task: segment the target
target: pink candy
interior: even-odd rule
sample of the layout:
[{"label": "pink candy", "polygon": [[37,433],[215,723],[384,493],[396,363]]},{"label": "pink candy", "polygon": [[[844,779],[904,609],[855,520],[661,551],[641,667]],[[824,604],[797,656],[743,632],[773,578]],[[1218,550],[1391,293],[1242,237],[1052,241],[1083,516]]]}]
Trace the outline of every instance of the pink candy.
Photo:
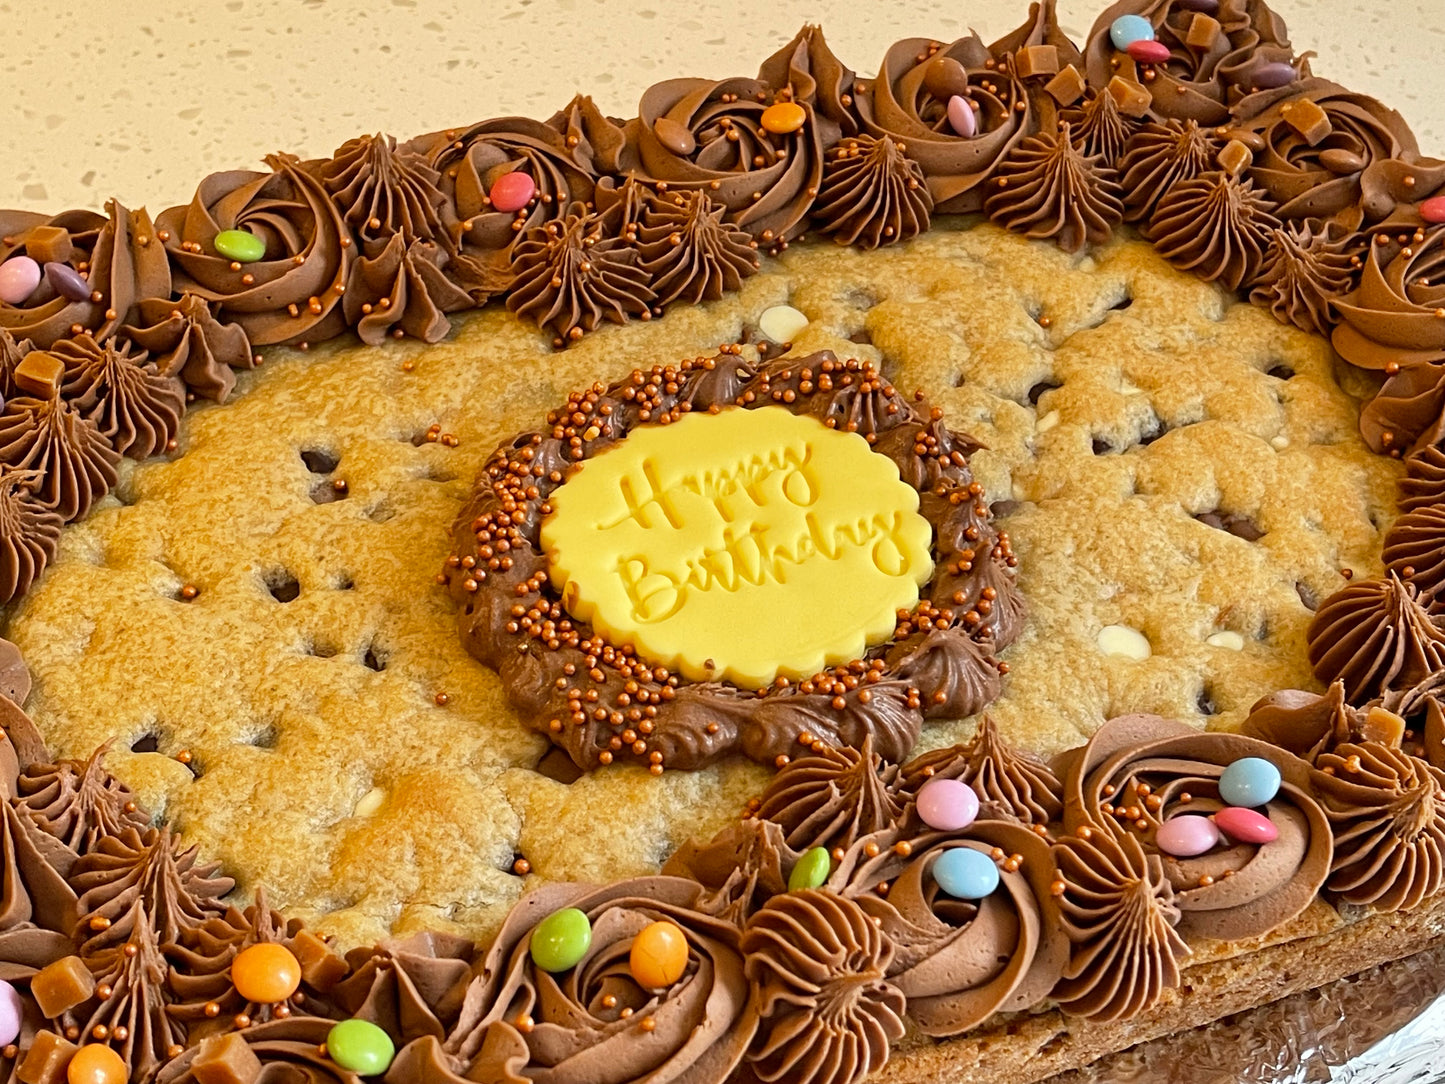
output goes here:
[{"label": "pink candy", "polygon": [[1131,58],[1140,63],[1153,64],[1159,64],[1168,61],[1171,55],[1169,48],[1163,43],[1157,40],[1140,40],[1130,43],[1125,50]]},{"label": "pink candy", "polygon": [[1419,211],[1424,221],[1431,224],[1440,224],[1445,223],[1445,195],[1433,197],[1422,202],[1419,207]]},{"label": "pink candy", "polygon": [[966,97],[955,95],[948,100],[946,111],[950,125],[958,136],[965,138],[971,138],[977,133],[977,121],[972,104]]},{"label": "pink candy", "polygon": [[977,818],[980,803],[977,795],[968,784],[952,779],[932,779],[920,789],[917,799],[917,812],[926,825],[938,831],[955,831],[968,827]]},{"label": "pink candy", "polygon": [[1253,810],[1241,807],[1226,807],[1215,814],[1214,819],[1217,828],[1234,841],[1253,844],[1264,844],[1272,842],[1278,837],[1278,829],[1269,818]]},{"label": "pink candy", "polygon": [[528,204],[536,193],[536,183],[530,175],[519,170],[503,174],[493,184],[488,196],[495,211],[511,213],[521,209]]},{"label": "pink candy", "polygon": [[15,305],[23,303],[33,294],[41,279],[41,269],[34,259],[24,255],[18,255],[0,264],[0,302]]},{"label": "pink candy", "polygon": [[1209,851],[1219,842],[1219,832],[1214,823],[1203,815],[1180,815],[1163,823],[1156,832],[1156,844],[1163,853],[1177,857],[1194,857]]}]

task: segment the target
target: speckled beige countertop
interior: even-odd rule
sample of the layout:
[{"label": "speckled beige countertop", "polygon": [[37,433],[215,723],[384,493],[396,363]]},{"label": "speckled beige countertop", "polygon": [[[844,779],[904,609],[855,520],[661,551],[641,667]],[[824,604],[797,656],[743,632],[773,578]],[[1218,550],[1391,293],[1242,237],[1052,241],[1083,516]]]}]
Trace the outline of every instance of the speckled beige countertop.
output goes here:
[{"label": "speckled beige countertop", "polygon": [[[257,166],[262,155],[279,149],[319,157],[362,131],[409,135],[514,112],[544,118],[582,89],[613,115],[632,116],[641,91],[654,81],[681,75],[749,75],[804,22],[821,22],[837,55],[861,73],[872,74],[890,42],[914,34],[950,40],[974,26],[989,41],[1022,22],[1026,0],[870,0],[693,0],[684,4],[614,0],[364,0],[76,0],[63,4],[0,0],[5,46],[0,60],[5,142],[0,157],[0,206],[44,210],[99,206],[110,196],[157,211],[189,199],[199,178],[216,169]],[[1276,0],[1298,49],[1318,52],[1315,72],[1379,97],[1405,115],[1425,152],[1445,155],[1445,127],[1437,113],[1445,39],[1445,0]],[[1060,0],[1061,22],[1080,42],[1106,0]]]}]

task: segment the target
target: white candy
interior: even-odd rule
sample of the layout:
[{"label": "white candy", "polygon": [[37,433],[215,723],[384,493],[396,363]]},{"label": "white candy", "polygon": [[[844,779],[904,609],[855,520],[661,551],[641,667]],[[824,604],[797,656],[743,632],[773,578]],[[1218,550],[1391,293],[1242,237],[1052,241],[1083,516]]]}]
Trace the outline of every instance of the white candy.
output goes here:
[{"label": "white candy", "polygon": [[788,305],[778,305],[765,310],[760,316],[758,322],[759,330],[769,339],[778,344],[790,342],[810,323],[809,318],[802,312]]},{"label": "white candy", "polygon": [[1231,630],[1216,632],[1208,637],[1205,642],[1210,646],[1237,651],[1241,651],[1245,643],[1243,636],[1239,633]]},{"label": "white candy", "polygon": [[1152,652],[1148,639],[1139,631],[1124,625],[1109,625],[1101,629],[1097,638],[1098,647],[1107,656],[1141,661],[1150,657]]},{"label": "white candy", "polygon": [[1060,421],[1060,415],[1056,409],[1045,414],[1039,418],[1036,424],[1036,433],[1044,433],[1058,425]]},{"label": "white candy", "polygon": [[1270,439],[1271,446],[1278,450],[1282,450],[1288,447],[1290,442],[1288,437],[1284,435],[1278,435]]},{"label": "white candy", "polygon": [[385,800],[387,794],[383,789],[374,787],[359,800],[354,810],[354,816],[368,817],[378,812]]}]

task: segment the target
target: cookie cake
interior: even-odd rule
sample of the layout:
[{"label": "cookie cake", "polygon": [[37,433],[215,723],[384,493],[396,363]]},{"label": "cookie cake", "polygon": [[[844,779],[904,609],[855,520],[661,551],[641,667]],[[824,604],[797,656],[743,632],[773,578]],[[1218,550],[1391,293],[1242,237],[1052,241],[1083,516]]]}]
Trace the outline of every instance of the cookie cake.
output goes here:
[{"label": "cookie cake", "polygon": [[548,119],[504,118],[405,139],[361,135],[322,160],[286,155],[202,179],[189,203],[158,211],[0,212],[0,413],[6,816],[0,1055],[16,1081],[710,1081],[1037,1080],[1146,1040],[1315,987],[1429,947],[1442,937],[1445,628],[1437,622],[1445,323],[1432,265],[1445,227],[1445,173],[1390,107],[1315,74],[1273,11],[1244,0],[1125,0],[1073,42],[1046,2],[1001,38],[903,39],[860,77],[808,26],[750,75],[659,81],[623,119],[581,95]]}]

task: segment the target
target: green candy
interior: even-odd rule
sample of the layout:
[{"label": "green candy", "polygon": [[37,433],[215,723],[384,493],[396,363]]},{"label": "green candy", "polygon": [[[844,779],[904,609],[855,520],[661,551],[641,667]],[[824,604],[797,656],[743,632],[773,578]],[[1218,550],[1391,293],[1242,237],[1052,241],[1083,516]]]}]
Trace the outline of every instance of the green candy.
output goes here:
[{"label": "green candy", "polygon": [[788,891],[797,891],[818,888],[825,882],[831,871],[831,860],[827,849],[820,846],[807,851],[798,861],[789,875],[788,884]]},{"label": "green candy", "polygon": [[327,1053],[340,1068],[365,1076],[377,1076],[387,1072],[395,1056],[395,1046],[389,1035],[377,1025],[361,1019],[349,1019],[336,1024],[327,1035],[326,1044]]},{"label": "green candy", "polygon": [[254,263],[264,258],[266,251],[265,241],[246,230],[230,229],[219,232],[214,238],[213,245],[219,255],[240,263]]},{"label": "green candy", "polygon": [[530,953],[536,966],[550,973],[560,973],[573,967],[582,960],[590,947],[592,932],[589,920],[583,912],[575,908],[563,908],[548,916],[535,927],[531,936]]}]

